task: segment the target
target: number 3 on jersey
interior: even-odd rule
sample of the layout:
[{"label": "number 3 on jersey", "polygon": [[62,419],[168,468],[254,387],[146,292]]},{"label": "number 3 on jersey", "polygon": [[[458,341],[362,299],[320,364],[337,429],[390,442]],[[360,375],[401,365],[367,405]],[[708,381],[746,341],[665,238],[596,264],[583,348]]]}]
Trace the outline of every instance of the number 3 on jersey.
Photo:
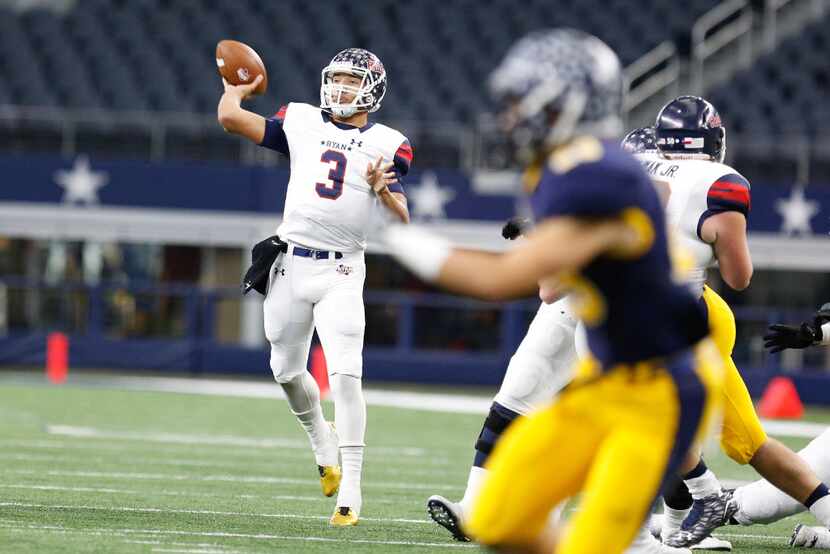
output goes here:
[{"label": "number 3 on jersey", "polygon": [[331,183],[331,187],[326,183],[316,183],[315,190],[320,197],[328,199],[335,200],[342,194],[347,161],[346,157],[343,153],[333,150],[326,150],[321,156],[321,161],[329,166],[328,179]]}]

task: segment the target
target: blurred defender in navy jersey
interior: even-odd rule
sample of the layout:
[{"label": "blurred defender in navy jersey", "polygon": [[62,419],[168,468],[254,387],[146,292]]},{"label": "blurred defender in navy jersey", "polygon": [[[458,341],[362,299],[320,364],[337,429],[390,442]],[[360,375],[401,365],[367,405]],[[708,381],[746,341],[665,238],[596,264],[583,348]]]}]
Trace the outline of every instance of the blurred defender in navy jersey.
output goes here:
[{"label": "blurred defender in navy jersey", "polygon": [[[490,78],[494,95],[508,105],[501,118],[520,156],[529,164],[524,180],[537,224],[522,243],[508,253],[496,254],[454,249],[446,241],[417,228],[390,226],[384,235],[391,253],[421,276],[459,293],[489,299],[509,299],[532,293],[540,283],[555,282],[569,290],[575,313],[585,324],[590,355],[578,363],[574,380],[552,404],[511,424],[485,464],[489,472],[465,527],[472,538],[507,552],[621,553],[633,541],[663,483],[719,410],[722,371],[703,310],[686,288],[674,282],[664,218],[657,192],[638,161],[620,149],[614,136],[619,135],[623,88],[620,64],[615,54],[596,37],[569,28],[532,32],[513,46]],[[561,537],[546,522],[553,506],[582,491],[582,504]]]}]

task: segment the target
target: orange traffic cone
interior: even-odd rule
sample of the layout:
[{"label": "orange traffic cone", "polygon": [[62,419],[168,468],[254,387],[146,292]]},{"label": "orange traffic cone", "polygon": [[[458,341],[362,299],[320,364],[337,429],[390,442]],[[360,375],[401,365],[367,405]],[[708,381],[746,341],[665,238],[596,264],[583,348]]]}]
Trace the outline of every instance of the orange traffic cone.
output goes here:
[{"label": "orange traffic cone", "polygon": [[65,382],[67,378],[68,371],[69,341],[67,336],[63,333],[57,332],[53,332],[48,335],[47,340],[46,363],[46,372],[48,380],[53,383],[58,384]]},{"label": "orange traffic cone", "polygon": [[320,395],[321,399],[326,399],[330,391],[326,359],[321,345],[317,344],[312,348],[311,355],[311,372],[313,377],[317,383],[320,390]]},{"label": "orange traffic cone", "polygon": [[762,397],[758,411],[762,417],[776,419],[797,419],[802,417],[804,410],[803,405],[794,384],[790,378],[784,377],[776,377],[770,381]]}]

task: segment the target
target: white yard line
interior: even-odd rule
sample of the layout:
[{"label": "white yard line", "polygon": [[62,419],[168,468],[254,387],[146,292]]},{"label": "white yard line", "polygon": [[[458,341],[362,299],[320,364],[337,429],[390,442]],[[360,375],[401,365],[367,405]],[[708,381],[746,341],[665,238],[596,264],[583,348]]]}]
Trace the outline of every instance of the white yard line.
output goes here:
[{"label": "white yard line", "polygon": [[252,448],[284,448],[309,450],[308,442],[294,439],[241,437],[236,436],[191,434],[179,433],[135,431],[122,430],[118,431],[88,427],[65,425],[46,425],[46,432],[52,435],[86,438],[95,438],[133,440],[181,444],[242,446]]},{"label": "white yard line", "polygon": [[[182,458],[156,458],[139,456],[121,457],[88,457],[68,456],[62,453],[49,454],[0,453],[0,460],[6,460],[26,462],[41,462],[54,466],[66,464],[79,464],[88,468],[90,464],[142,466],[166,466],[185,469],[189,467],[222,470],[243,468],[247,471],[255,470],[266,471],[272,470],[279,466],[276,462],[263,459],[258,461],[230,461],[226,462],[197,460]],[[375,464],[369,469],[364,471],[365,475],[371,478],[380,475],[390,475],[399,476],[402,472],[400,465]],[[430,477],[435,475],[435,470],[412,467],[404,471],[408,477]],[[313,456],[309,453],[301,458],[311,463]],[[457,468],[463,472],[463,468]]]},{"label": "white yard line", "polygon": [[[0,502],[0,507],[7,507],[30,508],[64,510],[80,510],[135,513],[156,513],[223,516],[234,517],[256,517],[276,519],[321,520],[328,520],[329,516],[321,516],[285,513],[261,513],[230,511],[174,509],[172,508],[113,506],[78,505],[47,504],[12,502]],[[361,517],[361,521],[370,521],[387,523],[432,524],[426,517],[422,519]]]},{"label": "white yard line", "polygon": [[[316,480],[263,476],[206,475],[170,474],[160,473],[128,472],[77,471],[73,470],[44,470],[12,469],[0,468],[0,474],[35,475],[40,477],[47,476],[62,476],[88,478],[107,478],[111,479],[176,481],[213,482],[280,484],[305,485],[318,485]],[[374,488],[404,490],[447,491],[460,491],[464,489],[463,485],[453,486],[442,484],[370,481],[362,485],[366,488]]]},{"label": "white yard line", "polygon": [[[252,448],[280,449],[284,448],[310,450],[308,441],[280,438],[262,438],[219,435],[212,435],[139,431],[111,430],[89,427],[66,425],[46,425],[46,432],[52,435],[88,438],[118,439],[178,444],[236,446]],[[425,449],[403,446],[371,446],[372,452],[387,454],[393,453],[398,456],[423,457],[426,453]]]},{"label": "white yard line", "polygon": [[[125,390],[249,398],[281,399],[285,398],[281,388],[272,381],[255,382],[239,380],[198,378],[130,376],[80,373],[70,373],[68,385],[85,388],[103,388]],[[394,390],[368,388],[363,392],[367,403],[371,405],[432,411],[479,414],[487,412],[492,401],[491,397],[470,395],[417,392],[402,392]],[[41,375],[27,372],[10,372],[5,375],[0,375],[0,383],[35,385],[48,385]]]},{"label": "white yard line", "polygon": [[[305,450],[273,448],[274,449],[240,447],[220,445],[211,445],[222,447],[221,451],[208,445],[201,446],[190,444],[162,443],[166,446],[153,445],[152,449],[153,453],[168,453],[175,456],[185,450],[189,455],[202,454],[213,459],[220,458],[238,461],[247,464],[255,455],[263,458],[260,463],[276,460],[298,460],[309,461],[313,459],[309,448]],[[55,438],[43,439],[0,439],[0,446],[17,447],[25,449],[63,450],[97,450],[116,451],[122,453],[134,449],[147,450],[146,442],[153,442],[145,438],[137,439],[112,439],[116,442],[108,442],[104,439],[92,437],[85,437],[95,442],[80,441],[73,438],[62,439],[56,434]],[[410,457],[394,456],[395,447],[384,447],[379,453],[370,444],[365,455],[368,461],[382,460],[392,462],[396,465],[394,471],[400,472],[400,465],[435,466],[446,466],[454,463],[448,457],[431,454],[424,457],[408,456]],[[409,468],[402,470],[409,473]]]},{"label": "white yard line", "polygon": [[177,458],[169,459],[152,458],[137,456],[108,458],[99,456],[89,457],[68,456],[62,453],[50,454],[10,454],[0,453],[0,460],[9,460],[33,462],[62,463],[104,464],[155,465],[172,466],[176,467],[187,466],[201,468],[214,468],[231,469],[243,467],[248,468],[255,466],[266,468],[272,468],[276,465],[265,461],[254,462],[246,461],[242,467],[242,462],[220,462]]},{"label": "white yard line", "polygon": [[785,541],[789,540],[789,536],[766,535],[748,534],[727,533],[716,530],[714,534],[716,536],[719,538],[741,538],[760,539],[780,541]]},{"label": "white yard line", "polygon": [[[276,535],[209,532],[194,532],[151,529],[71,529],[59,526],[38,524],[28,524],[20,525],[17,520],[0,519],[0,528],[17,530],[32,529],[61,532],[97,535],[128,535],[136,534],[159,535],[185,535],[219,537],[248,538],[267,540],[271,539],[284,540],[302,540],[306,538],[311,541],[338,542],[348,543],[352,542],[397,545],[402,544],[416,546],[452,547],[470,548],[477,546],[472,544],[436,543],[425,543],[394,541],[343,540],[319,537],[295,537]],[[790,536],[752,534],[744,533],[731,533],[718,530],[715,534],[722,538],[742,538],[778,541],[787,541]],[[163,544],[157,541],[131,541],[124,542],[134,542],[142,544]],[[166,542],[164,544],[190,546],[191,543]],[[192,546],[215,546],[210,543],[200,543]]]},{"label": "white yard line", "polygon": [[183,554],[240,554],[243,550],[221,550],[198,548],[152,548],[151,552],[177,552]]},{"label": "white yard line", "polygon": [[256,534],[244,533],[184,531],[153,529],[138,529],[132,528],[110,529],[100,528],[79,530],[50,525],[29,524],[23,525],[16,524],[10,520],[3,520],[0,528],[21,531],[40,530],[61,533],[106,536],[125,536],[138,535],[161,536],[181,536],[235,538],[270,541],[281,540],[335,543],[342,544],[356,544],[414,546],[441,548],[478,548],[478,545],[467,543],[435,543],[411,541],[395,541],[364,539],[341,539],[326,537],[281,535],[260,533]]},{"label": "white yard line", "polygon": [[194,548],[215,548],[219,549],[224,547],[224,545],[217,543],[205,543],[183,542],[169,541],[163,542],[159,540],[132,540],[128,539],[123,541],[124,543],[131,544],[140,544],[156,546],[184,546]]},{"label": "white yard line", "polygon": [[[0,483],[0,489],[14,489],[71,492],[87,492],[99,494],[132,495],[151,495],[191,498],[255,499],[266,500],[310,502],[329,502],[326,498],[319,496],[281,495],[229,494],[177,491],[153,491],[149,494],[147,490],[137,490],[90,487],[77,487],[49,485],[7,484]],[[400,500],[372,498],[372,504],[398,504]]]},{"label": "white yard line", "polygon": [[[70,385],[95,388],[111,388],[133,390],[250,398],[267,398],[284,399],[283,391],[273,383],[220,379],[161,377],[145,377],[90,374],[71,374]],[[486,414],[492,401],[491,397],[464,394],[436,393],[369,388],[363,392],[369,405],[447,413]],[[763,420],[764,427],[771,435],[810,438],[814,438],[827,429],[827,425],[807,422]],[[0,382],[32,384],[46,384],[40,377],[25,373],[13,373],[4,378],[0,374]]]}]

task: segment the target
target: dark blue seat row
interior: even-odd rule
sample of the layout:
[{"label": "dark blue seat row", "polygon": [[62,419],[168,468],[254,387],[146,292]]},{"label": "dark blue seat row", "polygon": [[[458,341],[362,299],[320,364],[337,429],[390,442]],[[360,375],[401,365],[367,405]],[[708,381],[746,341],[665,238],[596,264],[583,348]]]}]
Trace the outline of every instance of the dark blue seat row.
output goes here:
[{"label": "dark blue seat row", "polygon": [[718,0],[690,0],[669,6],[661,0],[528,0],[517,5],[514,0],[421,0],[412,3],[395,0],[335,0],[324,2],[253,0],[85,0],[63,15],[46,10],[13,11],[0,9],[0,48],[16,53],[0,61],[0,102],[38,106],[204,112],[213,112],[221,87],[214,65],[214,44],[223,37],[246,41],[261,53],[269,70],[270,88],[266,97],[255,100],[251,107],[266,114],[287,100],[317,101],[321,67],[339,50],[353,45],[375,50],[387,66],[390,88],[382,118],[471,122],[488,104],[485,84],[487,75],[516,37],[538,27],[574,26],[597,34],[617,51],[624,63],[629,63],[664,40],[686,41],[691,21],[716,4]]},{"label": "dark blue seat row", "polygon": [[830,66],[827,62],[827,54],[830,43],[830,18],[825,18],[778,46],[775,50],[756,61],[751,68],[743,71],[711,93],[710,97],[723,116],[725,123],[735,132],[761,138],[770,138],[777,134],[813,136],[827,135],[830,128],[830,111],[827,107],[827,91],[830,86]]}]

